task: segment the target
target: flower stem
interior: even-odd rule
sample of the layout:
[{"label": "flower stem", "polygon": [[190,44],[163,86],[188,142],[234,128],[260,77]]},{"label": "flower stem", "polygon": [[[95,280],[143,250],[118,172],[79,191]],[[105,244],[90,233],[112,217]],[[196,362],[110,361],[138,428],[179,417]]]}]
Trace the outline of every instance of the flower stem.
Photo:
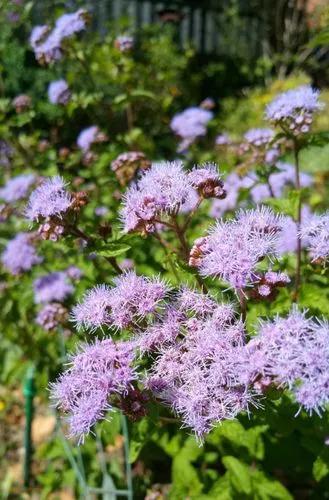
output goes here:
[{"label": "flower stem", "polygon": [[243,322],[245,323],[247,314],[247,299],[242,289],[237,289],[237,294],[239,299],[240,305],[241,317]]}]

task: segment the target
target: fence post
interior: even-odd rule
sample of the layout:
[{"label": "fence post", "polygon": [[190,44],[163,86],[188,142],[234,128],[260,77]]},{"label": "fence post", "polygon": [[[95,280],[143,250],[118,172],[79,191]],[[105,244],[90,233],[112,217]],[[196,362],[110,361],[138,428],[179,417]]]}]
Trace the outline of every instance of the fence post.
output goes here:
[{"label": "fence post", "polygon": [[35,382],[35,368],[32,364],[27,370],[24,382],[23,389],[23,393],[25,400],[25,419],[24,442],[24,455],[23,470],[24,486],[27,487],[30,485],[31,473],[31,466],[32,454],[33,450],[31,436],[31,432],[33,416],[33,400],[36,393]]}]

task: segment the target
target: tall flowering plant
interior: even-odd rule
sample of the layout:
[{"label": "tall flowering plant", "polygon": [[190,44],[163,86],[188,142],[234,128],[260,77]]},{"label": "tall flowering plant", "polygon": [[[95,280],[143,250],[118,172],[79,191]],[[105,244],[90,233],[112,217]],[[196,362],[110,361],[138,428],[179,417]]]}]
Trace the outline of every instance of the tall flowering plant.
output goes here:
[{"label": "tall flowering plant", "polygon": [[[217,498],[223,490],[232,498],[289,498],[294,486],[287,470],[277,472],[276,456],[298,439],[309,443],[309,428],[315,433],[314,443],[304,445],[314,462],[314,480],[326,478],[327,407],[329,396],[329,329],[327,319],[311,315],[321,308],[307,295],[308,283],[319,298],[324,288],[329,251],[328,212],[314,213],[308,201],[316,179],[301,170],[300,157],[304,147],[310,143],[313,118],[323,108],[319,92],[306,85],[277,96],[265,109],[266,126],[251,128],[239,140],[222,131],[211,145],[211,131],[215,126],[215,103],[209,98],[182,111],[175,109],[174,99],[186,61],[179,53],[173,68],[165,74],[165,61],[158,57],[165,39],[160,37],[158,47],[125,33],[87,44],[90,13],[83,9],[64,14],[48,25],[33,27],[28,40],[36,62],[53,75],[44,89],[44,100],[35,107],[29,95],[19,95],[3,104],[7,130],[0,144],[0,161],[3,168],[0,215],[4,230],[1,258],[1,300],[11,314],[7,334],[20,345],[24,356],[34,358],[40,372],[48,360],[50,403],[60,412],[68,438],[86,448],[100,428],[110,433],[119,412],[129,418],[132,437],[131,459],[144,473],[143,452],[148,446],[173,459],[172,498],[194,497]],[[234,169],[226,176],[216,161],[225,150],[237,157]],[[37,130],[37,119],[48,105],[56,125]],[[64,367],[58,353],[58,340],[64,340],[70,351]],[[266,465],[265,443],[275,465]],[[213,464],[221,458],[223,466],[219,472]],[[17,329],[23,338],[14,337]]]}]

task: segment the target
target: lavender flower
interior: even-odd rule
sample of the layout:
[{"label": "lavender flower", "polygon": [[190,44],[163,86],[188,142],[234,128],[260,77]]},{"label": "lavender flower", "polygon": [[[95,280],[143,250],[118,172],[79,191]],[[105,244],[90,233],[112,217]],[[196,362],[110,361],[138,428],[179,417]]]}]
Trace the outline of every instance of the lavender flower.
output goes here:
[{"label": "lavender flower", "polygon": [[22,174],[11,179],[7,181],[6,185],[0,189],[0,198],[4,200],[8,203],[12,203],[26,197],[28,193],[31,186],[35,183],[36,179],[35,175],[31,174]]},{"label": "lavender flower", "polygon": [[133,344],[129,342],[122,342],[114,343],[111,339],[97,340],[91,345],[86,344],[81,346],[79,351],[76,355],[71,357],[71,367],[59,377],[56,383],[51,385],[52,398],[56,406],[68,413],[69,437],[78,437],[79,443],[83,441],[85,435],[89,433],[93,425],[99,420],[105,417],[105,413],[112,408],[110,400],[111,396],[122,395],[127,393],[136,377],[136,373],[132,365],[134,360]]},{"label": "lavender flower", "polygon": [[73,265],[67,268],[66,271],[65,270],[67,276],[73,281],[78,281],[82,278],[83,274],[82,270],[77,267]]},{"label": "lavender flower", "polygon": [[275,255],[275,246],[282,223],[282,219],[266,207],[259,207],[255,210],[239,211],[235,220],[223,221],[218,221],[217,225],[210,230],[207,236],[201,244],[191,249],[191,264],[196,265],[203,276],[212,276],[221,278],[235,288],[243,288],[253,283],[256,278],[255,272],[259,261],[265,257]]},{"label": "lavender flower", "polygon": [[144,318],[148,315],[157,311],[169,288],[158,279],[153,279],[137,276],[134,272],[130,271],[114,279],[114,287],[111,288],[106,285],[97,286],[91,290],[84,296],[83,301],[74,308],[72,314],[73,319],[79,328],[88,328],[93,330],[103,326],[113,327],[122,329]]},{"label": "lavender flower", "polygon": [[200,196],[206,198],[210,198],[212,197],[222,199],[226,197],[226,192],[223,188],[224,185],[220,178],[217,168],[217,164],[207,163],[200,167],[195,168],[188,174],[188,178],[192,186],[196,188]]},{"label": "lavender flower", "polygon": [[236,173],[232,173],[227,176],[225,180],[226,196],[223,200],[215,199],[211,205],[210,214],[213,218],[218,218],[224,215],[225,212],[232,210],[236,208],[239,196],[239,192],[242,187],[242,180]]},{"label": "lavender flower", "polygon": [[40,26],[35,26],[32,30],[29,41],[30,41],[30,44],[34,51],[36,51],[39,45],[43,42],[50,30],[50,27],[47,25],[38,25]]},{"label": "lavender flower", "polygon": [[329,402],[328,378],[329,368],[329,323],[305,318],[305,314],[294,308],[286,318],[278,317],[272,321],[261,322],[259,334],[250,341],[248,345],[251,354],[250,363],[251,367],[255,357],[262,360],[262,372],[273,379],[278,385],[286,387],[292,391],[298,403],[310,413],[314,412],[319,413]]},{"label": "lavender flower", "polygon": [[266,108],[266,118],[276,124],[280,124],[285,128],[289,130],[292,134],[297,135],[308,132],[313,119],[313,114],[324,106],[318,101],[319,91],[313,90],[311,86],[307,85],[304,85],[297,88],[278,95]]},{"label": "lavender flower", "polygon": [[228,134],[227,133],[223,133],[218,135],[217,136],[215,140],[215,144],[219,146],[229,145],[232,142]]},{"label": "lavender flower", "polygon": [[66,308],[60,303],[53,302],[45,305],[43,307],[38,313],[36,319],[36,323],[41,326],[44,330],[48,331],[52,331],[60,325],[64,325],[68,318],[68,312]]},{"label": "lavender flower", "polygon": [[4,251],[1,256],[1,261],[3,265],[11,274],[16,275],[29,270],[35,265],[41,263],[43,259],[37,255],[35,247],[31,242],[31,235],[27,233],[18,233],[13,239],[9,241]]},{"label": "lavender flower", "polygon": [[302,226],[300,232],[300,237],[305,238],[307,242],[306,245],[310,253],[313,262],[316,261],[325,262],[329,257],[329,210],[323,214],[319,215],[315,215],[308,220],[307,222],[305,221]]},{"label": "lavender flower", "polygon": [[273,139],[274,135],[274,134],[273,130],[266,128],[253,128],[248,131],[244,136],[245,140],[250,144],[257,147],[265,146]]},{"label": "lavender flower", "polygon": [[198,107],[191,107],[175,115],[171,121],[170,126],[174,133],[182,138],[184,146],[179,147],[180,151],[187,149],[189,145],[193,143],[196,138],[205,135],[208,122],[213,118],[213,114],[211,111]]},{"label": "lavender flower", "polygon": [[64,105],[67,104],[70,99],[71,95],[67,82],[65,80],[61,79],[56,81],[51,82],[48,88],[48,95],[49,101],[53,104],[60,104]]},{"label": "lavender flower", "polygon": [[98,127],[96,126],[91,126],[81,131],[77,139],[77,143],[80,148],[82,151],[86,152],[91,149],[92,144],[96,142],[97,140],[97,135],[98,135],[100,131]]},{"label": "lavender flower", "polygon": [[31,195],[29,201],[26,211],[26,216],[31,220],[38,220],[41,218],[47,218],[53,216],[57,216],[61,217],[70,208],[72,201],[72,197],[66,190],[66,185],[64,181],[61,177],[57,176],[45,180]]},{"label": "lavender flower", "polygon": [[87,13],[85,9],[80,9],[73,13],[68,13],[64,14],[57,19],[55,25],[55,31],[58,36],[62,39],[70,37],[77,33],[78,33],[86,29],[86,19]]},{"label": "lavender flower", "polygon": [[114,44],[117,49],[121,52],[128,52],[132,50],[134,46],[134,39],[132,36],[126,35],[121,35],[117,37],[116,38]]},{"label": "lavender flower", "polygon": [[126,232],[140,230],[147,233],[154,230],[154,219],[162,214],[170,214],[176,211],[195,194],[195,192],[188,179],[183,169],[183,165],[179,162],[172,162],[170,163],[161,163],[155,164],[141,176],[136,186],[133,186],[127,190],[124,199],[124,205],[121,211],[121,217],[124,224],[124,228]]},{"label": "lavender flower", "polygon": [[45,303],[54,301],[61,302],[74,292],[74,288],[68,281],[67,276],[65,272],[54,272],[38,277],[34,282],[33,289],[34,287],[34,297],[35,303]]}]

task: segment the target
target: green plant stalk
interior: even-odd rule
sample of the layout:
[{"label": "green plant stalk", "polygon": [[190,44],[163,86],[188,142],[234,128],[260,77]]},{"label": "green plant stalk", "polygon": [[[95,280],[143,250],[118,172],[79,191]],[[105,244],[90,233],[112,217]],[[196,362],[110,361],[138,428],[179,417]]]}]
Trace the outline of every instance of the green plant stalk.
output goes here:
[{"label": "green plant stalk", "polygon": [[[299,231],[301,227],[302,218],[301,209],[301,194],[300,175],[299,152],[299,148],[297,140],[295,138],[294,143],[294,154],[295,176],[295,181],[296,189],[298,193],[298,199],[297,212],[296,217],[297,231]],[[301,280],[301,249],[302,251],[300,235],[297,236],[296,257],[295,285],[293,300],[296,302],[298,299],[299,292]]]}]

